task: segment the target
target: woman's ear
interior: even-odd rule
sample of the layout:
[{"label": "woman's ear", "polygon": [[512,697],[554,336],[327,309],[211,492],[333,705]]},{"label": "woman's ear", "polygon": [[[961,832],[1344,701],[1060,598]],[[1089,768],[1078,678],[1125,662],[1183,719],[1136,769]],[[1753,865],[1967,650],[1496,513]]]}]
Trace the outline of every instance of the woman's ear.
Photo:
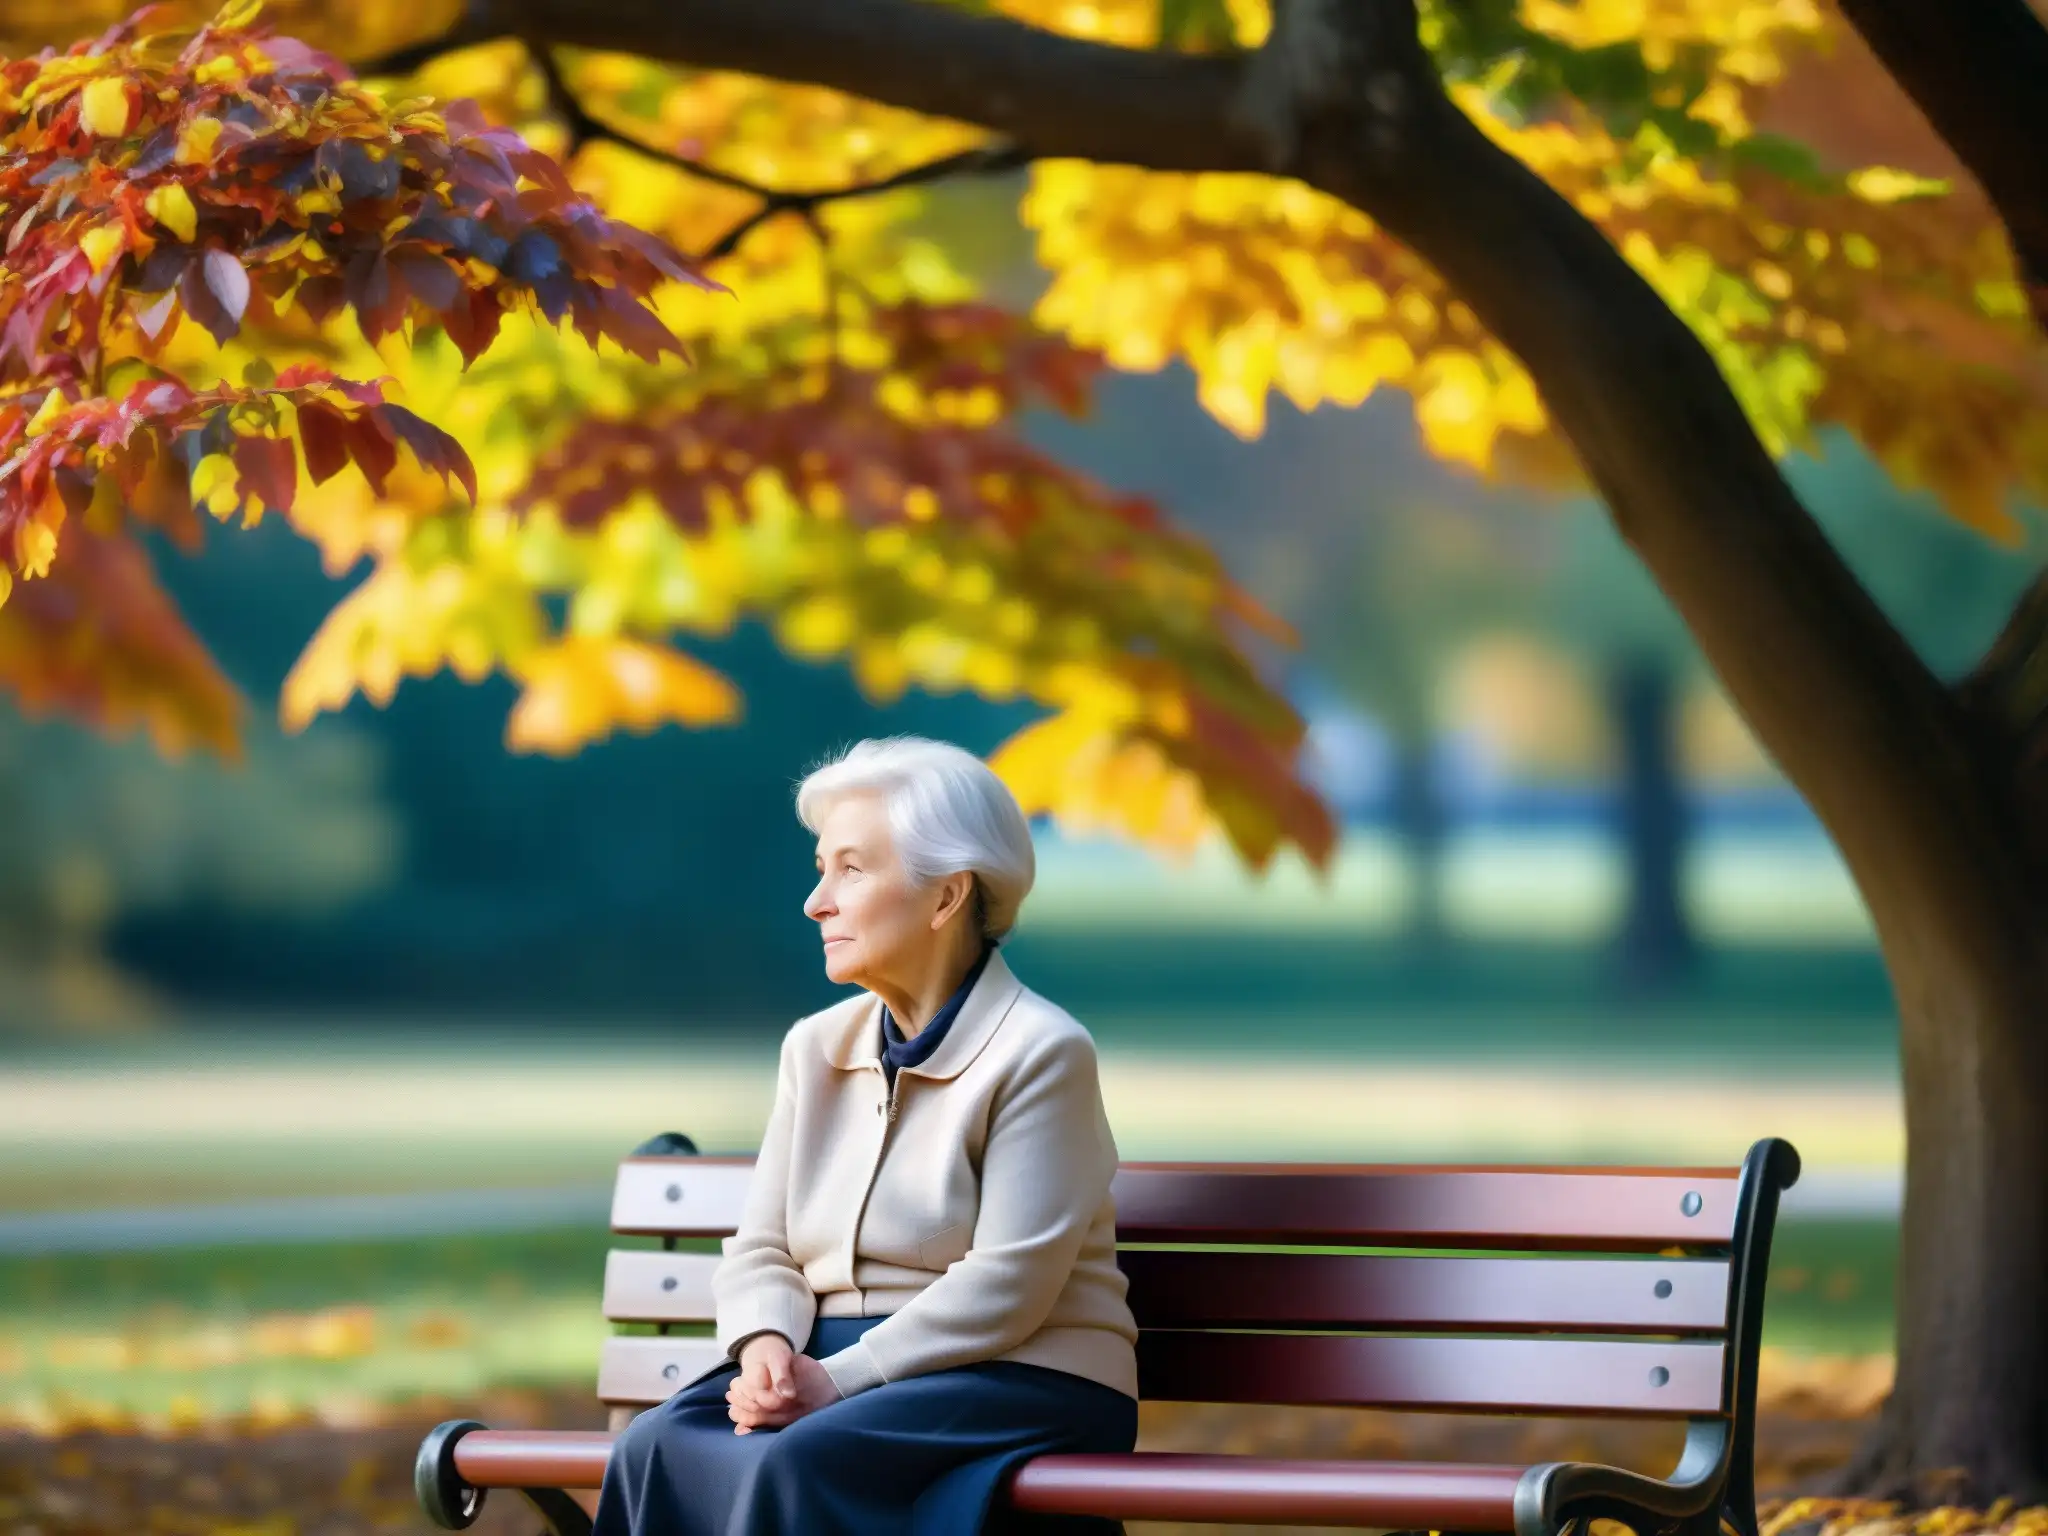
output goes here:
[{"label": "woman's ear", "polygon": [[940,883],[940,898],[931,923],[932,930],[937,931],[950,921],[964,907],[972,904],[976,885],[975,876],[970,872],[958,872],[944,877]]}]

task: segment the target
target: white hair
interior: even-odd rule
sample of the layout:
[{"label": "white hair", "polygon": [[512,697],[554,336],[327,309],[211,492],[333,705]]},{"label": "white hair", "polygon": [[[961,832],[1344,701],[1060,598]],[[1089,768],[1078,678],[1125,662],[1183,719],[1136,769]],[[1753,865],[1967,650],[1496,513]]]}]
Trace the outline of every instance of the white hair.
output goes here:
[{"label": "white hair", "polygon": [[982,932],[997,943],[1009,935],[1035,878],[1035,855],[1027,821],[1010,789],[980,758],[954,745],[913,735],[863,740],[809,772],[795,793],[798,819],[814,835],[833,804],[850,793],[878,792],[884,800],[898,858],[918,886],[956,872],[973,874]]}]

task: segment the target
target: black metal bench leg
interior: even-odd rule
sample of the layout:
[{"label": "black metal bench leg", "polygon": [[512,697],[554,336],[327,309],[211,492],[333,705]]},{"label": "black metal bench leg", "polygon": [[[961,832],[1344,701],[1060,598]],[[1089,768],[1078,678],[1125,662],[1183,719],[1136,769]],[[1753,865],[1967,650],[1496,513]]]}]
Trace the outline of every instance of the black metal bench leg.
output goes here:
[{"label": "black metal bench leg", "polygon": [[548,1536],[592,1536],[592,1521],[582,1506],[563,1490],[554,1488],[521,1488],[516,1491],[542,1516]]},{"label": "black metal bench leg", "polygon": [[1737,1453],[1732,1460],[1719,1522],[1738,1536],[1758,1536],[1759,1527],[1754,1489],[1753,1434],[1746,1424],[1739,1433]]}]

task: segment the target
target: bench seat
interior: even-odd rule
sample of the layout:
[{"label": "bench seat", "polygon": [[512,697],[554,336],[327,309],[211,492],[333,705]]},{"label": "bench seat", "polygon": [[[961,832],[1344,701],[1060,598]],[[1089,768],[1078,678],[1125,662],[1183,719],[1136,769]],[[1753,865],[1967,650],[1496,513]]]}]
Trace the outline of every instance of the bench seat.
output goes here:
[{"label": "bench seat", "polygon": [[[1758,1536],[1753,1485],[1755,1381],[1765,1283],[1779,1197],[1798,1177],[1798,1156],[1787,1142],[1762,1140],[1737,1168],[1124,1164],[1115,1181],[1120,1255],[1137,1324],[1140,1393],[1146,1400],[1684,1420],[1685,1448],[1667,1479],[1585,1462],[1516,1466],[1157,1453],[1039,1456],[1019,1468],[1006,1494],[1017,1510],[1121,1519],[1550,1536],[1601,1517],[1665,1536]],[[615,1250],[607,1266],[603,1306],[608,1319],[657,1331],[613,1336],[600,1361],[598,1397],[613,1407],[612,1432],[508,1431],[456,1420],[431,1431],[417,1460],[416,1489],[428,1517],[447,1530],[471,1525],[489,1488],[517,1490],[559,1536],[588,1536],[589,1516],[567,1490],[600,1488],[617,1430],[717,1361],[710,1280],[717,1256],[676,1246],[730,1235],[742,1208],[750,1160],[698,1157],[686,1139],[668,1132],[621,1165],[612,1230],[662,1238],[664,1248]]]}]

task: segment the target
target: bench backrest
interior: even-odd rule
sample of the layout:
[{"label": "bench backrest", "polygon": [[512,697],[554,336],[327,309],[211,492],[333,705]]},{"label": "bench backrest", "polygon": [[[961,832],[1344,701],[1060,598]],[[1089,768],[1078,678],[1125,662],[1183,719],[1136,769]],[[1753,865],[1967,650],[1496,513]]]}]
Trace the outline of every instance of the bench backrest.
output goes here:
[{"label": "bench backrest", "polygon": [[[1752,1403],[1763,1285],[1779,1192],[1797,1177],[1797,1156],[1784,1141],[1758,1142],[1740,1168],[1697,1169],[1378,1165],[1125,1163],[1114,1184],[1121,1260],[1139,1330],[1142,1395],[1154,1399],[1481,1412],[1746,1417]],[[671,1155],[633,1157],[620,1166],[611,1221],[616,1233],[661,1236],[665,1250],[613,1250],[607,1268],[603,1307],[611,1321],[660,1324],[662,1333],[609,1339],[600,1371],[599,1397],[617,1406],[657,1403],[719,1359],[700,1329],[714,1317],[710,1280],[716,1253],[673,1251],[674,1241],[729,1236],[740,1214],[751,1158]],[[666,1331],[696,1325],[696,1338]]]}]

